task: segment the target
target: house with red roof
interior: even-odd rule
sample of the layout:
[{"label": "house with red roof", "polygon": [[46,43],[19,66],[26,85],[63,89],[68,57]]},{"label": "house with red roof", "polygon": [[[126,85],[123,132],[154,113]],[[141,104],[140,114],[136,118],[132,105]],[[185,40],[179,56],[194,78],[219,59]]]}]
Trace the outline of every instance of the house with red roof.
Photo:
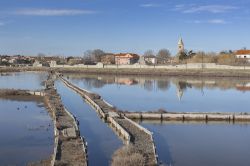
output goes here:
[{"label": "house with red roof", "polygon": [[235,56],[240,59],[247,59],[250,63],[250,50],[245,50],[247,49],[243,50],[238,50],[235,52]]},{"label": "house with red roof", "polygon": [[115,64],[118,65],[128,65],[132,64],[137,63],[139,59],[139,55],[130,53],[119,53],[121,54],[116,54],[114,55],[115,59]]}]

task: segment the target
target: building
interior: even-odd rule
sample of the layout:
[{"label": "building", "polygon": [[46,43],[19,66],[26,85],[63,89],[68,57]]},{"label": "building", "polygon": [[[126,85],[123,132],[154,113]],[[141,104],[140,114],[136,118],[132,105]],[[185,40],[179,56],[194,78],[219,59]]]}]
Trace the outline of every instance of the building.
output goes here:
[{"label": "building", "polygon": [[178,42],[178,51],[179,53],[184,52],[184,43],[181,37]]},{"label": "building", "polygon": [[119,53],[121,54],[116,54],[114,55],[115,59],[115,64],[118,65],[127,65],[137,63],[139,59],[139,55],[135,54],[127,53]]},{"label": "building", "polygon": [[105,64],[103,65],[108,65],[115,64],[115,55],[111,53],[107,53],[107,54],[101,57],[101,63]]},{"label": "building", "polygon": [[147,55],[149,56],[144,56],[144,60],[146,63],[147,64],[153,64],[153,65],[157,64],[157,57],[153,55]]},{"label": "building", "polygon": [[250,50],[237,50],[235,53],[236,58],[243,59],[247,59],[249,63],[250,61]]},{"label": "building", "polygon": [[42,64],[38,61],[36,61],[33,63],[33,67],[42,67]]}]

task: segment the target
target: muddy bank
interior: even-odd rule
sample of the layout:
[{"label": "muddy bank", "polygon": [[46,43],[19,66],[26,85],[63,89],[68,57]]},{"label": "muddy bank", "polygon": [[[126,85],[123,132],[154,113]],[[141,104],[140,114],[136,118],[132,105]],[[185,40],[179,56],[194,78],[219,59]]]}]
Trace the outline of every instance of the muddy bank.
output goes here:
[{"label": "muddy bank", "polygon": [[41,102],[43,101],[43,97],[41,96],[32,94],[32,92],[28,90],[24,90],[8,89],[0,89],[0,98],[8,100],[23,101],[37,101]]},{"label": "muddy bank", "polygon": [[36,71],[40,72],[45,71],[50,71],[50,68],[48,67],[0,67],[0,73],[16,72],[20,72],[31,71]]}]

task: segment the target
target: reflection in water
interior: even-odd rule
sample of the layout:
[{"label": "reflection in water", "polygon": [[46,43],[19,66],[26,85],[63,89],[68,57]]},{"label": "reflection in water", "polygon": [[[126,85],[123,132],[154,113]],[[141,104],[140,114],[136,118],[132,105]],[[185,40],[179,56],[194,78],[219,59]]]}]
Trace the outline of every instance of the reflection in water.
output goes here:
[{"label": "reflection in water", "polygon": [[44,107],[38,107],[36,102],[29,102],[4,100],[0,99],[0,149],[0,165],[26,165],[31,162],[47,159],[49,158],[53,151],[54,140],[53,139],[53,124],[51,120]]},{"label": "reflection in water", "polygon": [[98,93],[111,103],[119,108],[119,109],[131,111],[149,111],[161,109],[164,109],[168,111],[195,112],[207,111],[208,112],[247,112],[250,105],[248,101],[250,94],[247,90],[250,90],[250,79],[228,78],[203,78],[181,77],[168,77],[164,76],[160,77],[126,76],[87,75],[78,75],[70,74],[65,76],[71,81],[81,87]]},{"label": "reflection in water", "polygon": [[249,143],[250,134],[249,125],[236,124],[232,125],[226,124],[192,124],[188,123],[166,124],[152,124],[142,123],[142,125],[152,131],[157,148],[157,152],[159,156],[159,160],[164,163],[174,166],[212,166],[233,166],[237,165],[244,166],[250,166],[250,141]]},{"label": "reflection in water", "polygon": [[43,72],[18,72],[16,73],[1,74],[0,77],[0,88],[21,89],[33,90],[42,89],[44,85],[44,81],[46,80],[47,76],[47,74]]},{"label": "reflection in water", "polygon": [[64,86],[61,81],[56,82],[56,87],[60,95],[65,106],[69,111],[75,115],[80,124],[80,131],[82,136],[84,137],[88,144],[88,157],[89,165],[98,166],[100,165],[105,166],[109,165],[112,155],[116,149],[118,149],[122,144],[121,140],[114,134],[111,128],[100,119],[95,111],[87,104],[84,101],[80,96],[72,91],[68,88]]}]

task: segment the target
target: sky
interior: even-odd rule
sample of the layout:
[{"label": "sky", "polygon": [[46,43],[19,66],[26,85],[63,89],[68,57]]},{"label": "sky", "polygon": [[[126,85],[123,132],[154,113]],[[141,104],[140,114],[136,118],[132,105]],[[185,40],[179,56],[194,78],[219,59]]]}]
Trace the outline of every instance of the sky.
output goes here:
[{"label": "sky", "polygon": [[35,55],[42,53],[49,55],[74,56],[82,56],[85,51],[98,48],[108,52],[120,53],[121,52],[131,52],[141,54],[150,49],[156,52],[160,49],[165,48],[170,50],[173,55],[177,53],[177,43],[180,37],[182,37],[187,50],[214,52],[218,52],[224,50],[236,50],[245,47],[250,48],[250,0],[0,0],[0,54],[10,54]]}]

